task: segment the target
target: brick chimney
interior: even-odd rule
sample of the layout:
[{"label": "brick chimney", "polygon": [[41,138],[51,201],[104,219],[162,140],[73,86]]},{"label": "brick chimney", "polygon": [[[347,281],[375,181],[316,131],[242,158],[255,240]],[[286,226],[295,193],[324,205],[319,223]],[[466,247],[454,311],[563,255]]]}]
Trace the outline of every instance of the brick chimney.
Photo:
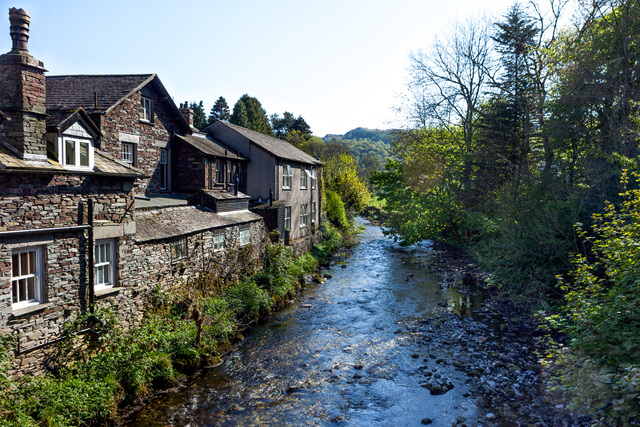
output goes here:
[{"label": "brick chimney", "polygon": [[4,123],[2,139],[13,147],[25,161],[32,163],[43,163],[47,161],[45,136],[46,132],[46,102],[45,70],[42,62],[29,55],[27,44],[29,37],[29,28],[30,20],[29,13],[21,9],[12,8],[9,10],[10,32],[12,40],[12,51],[0,56],[0,111],[4,112],[9,120]]},{"label": "brick chimney", "polygon": [[188,102],[184,102],[184,104],[181,103],[179,109],[184,118],[188,123],[190,127],[193,127],[194,123],[194,114],[193,110],[189,107]]}]

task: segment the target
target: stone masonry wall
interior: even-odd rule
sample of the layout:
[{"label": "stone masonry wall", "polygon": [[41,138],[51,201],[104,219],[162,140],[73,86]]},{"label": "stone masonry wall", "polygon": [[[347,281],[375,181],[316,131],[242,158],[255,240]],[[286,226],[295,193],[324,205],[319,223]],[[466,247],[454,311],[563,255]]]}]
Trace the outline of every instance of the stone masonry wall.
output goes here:
[{"label": "stone masonry wall", "polygon": [[[0,238],[0,334],[16,334],[21,349],[41,344],[58,337],[63,323],[72,313],[78,313],[86,308],[86,292],[88,281],[88,234],[86,230],[10,234]],[[131,240],[135,227],[133,220],[133,198],[131,181],[112,177],[69,175],[14,174],[0,174],[0,231],[35,230],[73,226],[87,223],[86,201],[91,198],[95,201],[94,216],[103,223],[112,224],[121,231],[119,241],[124,244]],[[12,250],[27,248],[40,248],[42,259],[40,267],[44,294],[40,304],[24,309],[14,310],[12,303]],[[40,370],[49,350],[26,354],[16,359],[20,374]]]},{"label": "stone masonry wall", "polygon": [[203,188],[208,188],[205,182],[208,172],[205,168],[210,165],[205,162],[205,156],[199,151],[190,145],[179,139],[175,139],[173,147],[175,158],[180,160],[180,166],[175,169],[174,183],[177,191],[184,192],[195,192]]},{"label": "stone masonry wall", "polygon": [[[106,115],[102,116],[100,120],[100,126],[105,136],[101,139],[101,146],[102,150],[112,154],[116,159],[122,159],[121,149],[120,132],[124,132],[128,134],[139,136],[137,147],[135,166],[140,169],[150,177],[137,180],[135,192],[141,194],[160,193],[160,171],[159,166],[161,145],[167,146],[175,129],[172,121],[164,103],[153,97],[153,93],[149,94],[153,104],[152,113],[153,117],[151,122],[141,121],[141,93],[134,93]],[[169,155],[169,160],[173,156]]]}]

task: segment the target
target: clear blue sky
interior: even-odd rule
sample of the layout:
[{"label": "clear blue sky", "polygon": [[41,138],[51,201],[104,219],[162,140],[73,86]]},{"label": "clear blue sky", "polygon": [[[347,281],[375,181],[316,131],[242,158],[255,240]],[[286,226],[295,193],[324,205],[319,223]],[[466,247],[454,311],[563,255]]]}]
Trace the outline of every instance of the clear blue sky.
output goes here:
[{"label": "clear blue sky", "polygon": [[10,51],[8,10],[11,6],[29,10],[31,17],[29,52],[44,63],[50,74],[108,74],[157,73],[176,103],[203,100],[207,115],[215,99],[223,95],[231,107],[245,93],[258,98],[269,115],[286,111],[305,117],[315,135],[322,136],[328,133],[344,133],[356,127],[389,128],[399,125],[399,119],[393,111],[405,86],[409,52],[428,46],[435,36],[444,34],[450,21],[481,13],[499,17],[514,0],[479,1],[475,0],[324,0],[320,1],[280,0],[227,1],[51,0],[0,0],[0,53]]}]

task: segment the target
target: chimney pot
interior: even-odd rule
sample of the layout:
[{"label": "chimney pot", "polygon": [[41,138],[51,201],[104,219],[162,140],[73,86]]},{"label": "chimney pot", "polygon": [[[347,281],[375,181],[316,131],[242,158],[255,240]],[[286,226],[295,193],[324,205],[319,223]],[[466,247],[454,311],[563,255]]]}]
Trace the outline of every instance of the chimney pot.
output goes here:
[{"label": "chimney pot", "polygon": [[12,52],[17,52],[19,51],[28,52],[28,48],[27,45],[29,37],[29,31],[30,17],[28,12],[22,9],[12,8],[9,10],[10,28],[10,33],[12,40]]}]

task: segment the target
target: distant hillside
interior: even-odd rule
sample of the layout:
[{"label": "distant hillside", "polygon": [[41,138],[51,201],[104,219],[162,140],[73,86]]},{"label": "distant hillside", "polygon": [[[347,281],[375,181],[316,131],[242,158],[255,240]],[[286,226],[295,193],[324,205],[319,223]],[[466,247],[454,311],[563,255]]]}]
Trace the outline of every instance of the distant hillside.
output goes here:
[{"label": "distant hillside", "polygon": [[358,127],[342,135],[336,134],[328,134],[322,139],[326,142],[334,140],[362,140],[367,139],[373,141],[381,141],[390,144],[392,136],[392,130],[367,129],[369,128]]},{"label": "distant hillside", "polygon": [[359,174],[364,181],[368,183],[369,176],[373,172],[382,170],[386,161],[390,156],[392,134],[392,130],[386,130],[370,129],[359,127],[348,132],[343,135],[329,134],[322,138],[325,143],[334,143],[339,144],[348,149],[357,161]]}]

